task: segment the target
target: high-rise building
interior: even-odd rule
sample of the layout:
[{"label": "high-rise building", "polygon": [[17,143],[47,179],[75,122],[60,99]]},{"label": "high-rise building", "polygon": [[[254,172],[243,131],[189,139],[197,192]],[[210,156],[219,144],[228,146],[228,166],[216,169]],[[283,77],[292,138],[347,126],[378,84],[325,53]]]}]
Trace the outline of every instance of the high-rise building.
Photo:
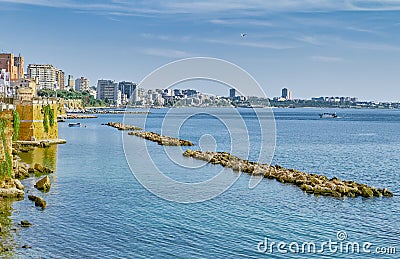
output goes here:
[{"label": "high-rise building", "polygon": [[36,64],[29,64],[27,73],[29,78],[36,79],[38,84],[37,86],[38,90],[45,89],[53,89],[58,88],[57,76],[56,69],[53,65],[47,64],[42,65]]},{"label": "high-rise building", "polygon": [[118,90],[120,90],[123,97],[125,94],[127,98],[127,101],[131,103],[135,103],[138,100],[137,85],[136,83],[123,81],[118,83]]},{"label": "high-rise building", "polygon": [[75,80],[75,90],[78,91],[89,91],[90,87],[90,83],[89,79],[88,79],[84,77],[81,77]]},{"label": "high-rise building", "polygon": [[74,86],[74,82],[73,77],[72,75],[68,75],[67,88],[74,90],[75,90]]},{"label": "high-rise building", "polygon": [[15,57],[13,53],[1,53],[0,56],[0,70],[2,69],[6,69],[6,71],[10,73],[10,81],[17,81],[18,79],[22,79],[24,76],[24,58],[20,55],[16,57]]},{"label": "high-rise building", "polygon": [[111,80],[98,80],[97,87],[97,99],[99,99],[109,103],[116,103],[118,100],[118,84]]},{"label": "high-rise building", "polygon": [[236,90],[233,88],[231,88],[229,93],[229,97],[232,98],[234,98],[236,95]]},{"label": "high-rise building", "polygon": [[56,75],[57,89],[59,89],[64,90],[65,88],[65,73],[60,69],[56,69]]},{"label": "high-rise building", "polygon": [[286,88],[283,88],[282,91],[282,95],[281,97],[287,100],[292,100],[292,94],[290,90]]}]

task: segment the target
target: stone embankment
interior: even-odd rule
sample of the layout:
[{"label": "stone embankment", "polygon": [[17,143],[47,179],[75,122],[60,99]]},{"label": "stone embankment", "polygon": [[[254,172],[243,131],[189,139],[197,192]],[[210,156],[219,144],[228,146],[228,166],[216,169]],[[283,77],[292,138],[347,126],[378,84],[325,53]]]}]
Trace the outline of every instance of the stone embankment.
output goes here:
[{"label": "stone embankment", "polygon": [[66,117],[66,119],[85,119],[98,118],[98,117],[94,115],[90,115],[76,114],[67,114]]},{"label": "stone embankment", "polygon": [[142,114],[144,115],[151,114],[151,112],[138,111],[134,111],[116,110],[110,110],[106,109],[102,110],[98,109],[100,110],[86,110],[85,113],[88,114],[138,114],[138,115]]},{"label": "stone embankment", "polygon": [[18,179],[6,179],[0,183],[0,197],[7,198],[23,199],[24,197],[24,187]]},{"label": "stone embankment", "polygon": [[135,131],[142,130],[142,128],[131,125],[124,124],[119,122],[109,122],[105,124],[102,125],[105,125],[115,128],[119,130],[130,130]]},{"label": "stone embankment", "polygon": [[387,197],[391,197],[394,195],[387,188],[381,189],[358,183],[351,181],[344,181],[337,178],[328,179],[326,176],[302,172],[292,169],[288,169],[278,165],[272,166],[243,160],[226,152],[207,152],[187,150],[182,154],[185,156],[194,158],[199,160],[203,160],[213,164],[219,164],[225,167],[230,168],[236,171],[241,171],[253,175],[258,175],[270,179],[275,179],[280,182],[295,185],[299,187],[305,192],[310,194],[337,197],[349,197],[354,198],[360,196],[367,198],[374,197],[379,197],[383,196]]},{"label": "stone embankment", "polygon": [[21,141],[17,141],[13,143],[13,149],[14,149],[16,153],[21,152],[27,152],[31,149],[28,147],[39,147],[43,148],[50,147],[50,145],[62,144],[66,144],[68,142],[64,139],[48,139],[50,140],[45,140]]},{"label": "stone embankment", "polygon": [[130,132],[127,134],[137,136],[151,141],[156,142],[160,145],[169,146],[191,146],[195,145],[193,143],[189,141],[171,137],[165,136],[163,136],[159,134],[154,132],[136,131],[134,132]]}]

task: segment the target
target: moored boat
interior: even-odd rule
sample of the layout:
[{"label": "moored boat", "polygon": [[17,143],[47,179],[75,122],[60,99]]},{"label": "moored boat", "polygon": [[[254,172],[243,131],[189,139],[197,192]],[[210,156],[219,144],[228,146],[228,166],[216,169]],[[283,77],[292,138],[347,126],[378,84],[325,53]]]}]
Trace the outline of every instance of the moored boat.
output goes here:
[{"label": "moored boat", "polygon": [[79,122],[75,123],[69,123],[68,126],[71,127],[81,127],[81,123]]},{"label": "moored boat", "polygon": [[323,114],[319,114],[320,118],[336,118],[338,117],[336,113],[321,113]]}]

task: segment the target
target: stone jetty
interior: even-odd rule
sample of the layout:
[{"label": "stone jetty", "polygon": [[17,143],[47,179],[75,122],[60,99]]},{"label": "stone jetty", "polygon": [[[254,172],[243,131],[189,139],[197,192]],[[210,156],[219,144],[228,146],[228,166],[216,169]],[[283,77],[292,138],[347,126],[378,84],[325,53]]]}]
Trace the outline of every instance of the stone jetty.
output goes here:
[{"label": "stone jetty", "polygon": [[130,132],[127,134],[137,136],[151,141],[156,142],[160,145],[169,146],[191,146],[195,145],[193,143],[189,141],[171,137],[165,136],[163,136],[159,134],[154,132],[136,131],[134,132]]},{"label": "stone jetty", "polygon": [[119,122],[109,122],[105,124],[103,124],[114,128],[115,128],[119,130],[125,130],[123,131],[128,130],[135,131],[142,130],[142,128],[131,125],[124,124]]},{"label": "stone jetty", "polygon": [[282,183],[286,183],[298,186],[305,192],[310,194],[335,197],[349,197],[354,198],[360,196],[367,198],[384,196],[385,197],[393,197],[393,193],[386,188],[381,189],[358,183],[351,181],[345,181],[335,177],[329,180],[326,176],[302,172],[292,169],[285,168],[279,165],[271,166],[264,164],[257,163],[244,160],[225,152],[207,152],[187,150],[182,154],[185,156],[194,158],[199,160],[203,160],[213,164],[219,164],[224,167],[230,168],[236,171],[241,171],[253,175],[258,175],[270,179],[275,179]]}]

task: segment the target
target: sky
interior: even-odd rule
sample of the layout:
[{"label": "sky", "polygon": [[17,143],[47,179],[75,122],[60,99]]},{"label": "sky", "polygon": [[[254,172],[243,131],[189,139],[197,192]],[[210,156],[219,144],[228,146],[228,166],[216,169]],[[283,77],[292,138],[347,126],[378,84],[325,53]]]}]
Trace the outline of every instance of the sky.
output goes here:
[{"label": "sky", "polygon": [[[52,64],[77,78],[81,76],[89,78],[92,85],[96,85],[98,79],[122,80],[139,82],[155,69],[175,60],[192,57],[211,57],[226,60],[240,66],[255,78],[269,97],[279,96],[282,87],[290,88],[295,98],[308,98],[322,96],[350,96],[373,101],[400,101],[400,0],[231,0],[217,0],[190,1],[178,0],[57,0],[0,0],[0,22],[3,26],[0,42],[1,51],[19,53],[25,58],[25,63]],[[247,33],[246,37],[241,37],[241,33]]]}]

